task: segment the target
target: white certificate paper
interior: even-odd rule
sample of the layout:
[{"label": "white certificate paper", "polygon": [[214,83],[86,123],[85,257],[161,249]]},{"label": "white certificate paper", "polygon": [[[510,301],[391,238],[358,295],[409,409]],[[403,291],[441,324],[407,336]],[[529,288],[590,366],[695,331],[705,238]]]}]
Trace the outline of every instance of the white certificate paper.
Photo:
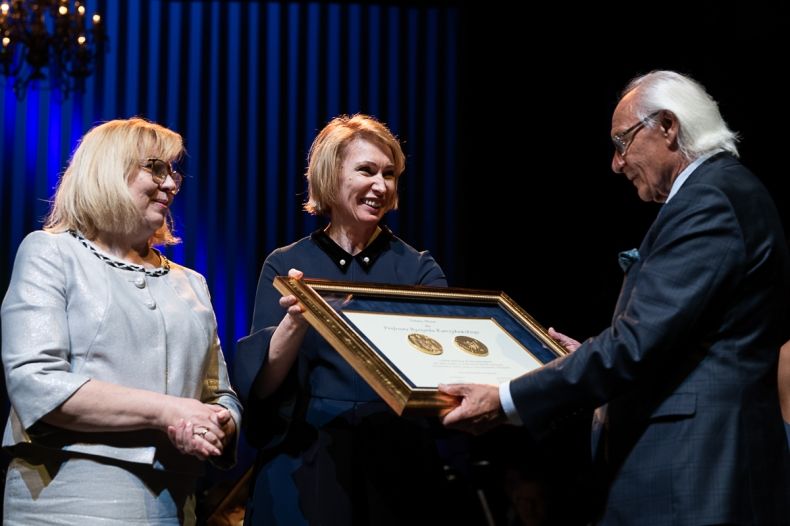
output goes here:
[{"label": "white certificate paper", "polygon": [[[342,313],[356,326],[358,332],[363,333],[415,388],[435,388],[441,383],[476,383],[497,385],[512,379],[541,366],[541,362],[532,355],[528,349],[515,339],[494,320],[489,318],[478,318],[388,314],[346,310]],[[476,340],[484,345],[488,352],[484,355],[469,353],[456,337]],[[410,344],[410,334],[413,340],[420,341],[429,338],[441,345],[441,352],[436,355],[437,345],[431,341],[431,354],[420,351],[418,346]]]}]

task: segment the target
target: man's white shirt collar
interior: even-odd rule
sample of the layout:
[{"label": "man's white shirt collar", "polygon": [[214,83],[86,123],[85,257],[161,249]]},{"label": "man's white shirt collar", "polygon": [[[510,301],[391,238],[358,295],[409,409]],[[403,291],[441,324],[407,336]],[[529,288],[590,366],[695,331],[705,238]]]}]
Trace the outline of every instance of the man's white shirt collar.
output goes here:
[{"label": "man's white shirt collar", "polygon": [[676,194],[688,178],[696,169],[699,166],[708,159],[722,150],[717,150],[700,156],[696,159],[685,168],[678,176],[673,183],[668,196],[665,202],[665,204],[669,202],[672,197]]}]

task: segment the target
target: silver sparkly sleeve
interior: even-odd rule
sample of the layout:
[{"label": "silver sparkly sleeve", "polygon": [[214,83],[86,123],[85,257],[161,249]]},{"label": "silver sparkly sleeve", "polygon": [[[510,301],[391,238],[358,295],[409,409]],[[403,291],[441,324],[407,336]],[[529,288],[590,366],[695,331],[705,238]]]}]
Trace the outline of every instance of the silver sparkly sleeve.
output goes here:
[{"label": "silver sparkly sleeve", "polygon": [[65,267],[62,256],[51,234],[39,231],[28,235],[18,248],[10,283],[0,311],[2,319],[2,357],[9,398],[22,426],[27,429],[66,400],[90,378],[85,375],[72,373],[69,358],[70,339],[66,310],[67,300]]}]

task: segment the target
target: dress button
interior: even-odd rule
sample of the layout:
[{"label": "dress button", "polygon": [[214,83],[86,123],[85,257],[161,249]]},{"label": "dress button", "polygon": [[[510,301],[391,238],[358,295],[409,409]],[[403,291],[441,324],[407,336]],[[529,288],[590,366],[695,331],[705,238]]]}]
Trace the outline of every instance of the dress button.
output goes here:
[{"label": "dress button", "polygon": [[340,265],[343,266],[346,264],[346,260],[345,259],[341,259],[339,262]]},{"label": "dress button", "polygon": [[370,262],[370,258],[366,256],[363,258],[363,262],[367,264]]},{"label": "dress button", "polygon": [[145,280],[143,276],[138,276],[134,281],[134,285],[138,288],[142,289],[145,288],[146,284]]},{"label": "dress button", "polygon": [[156,308],[156,302],[152,300],[148,300],[145,302],[145,306],[150,309],[152,310]]}]

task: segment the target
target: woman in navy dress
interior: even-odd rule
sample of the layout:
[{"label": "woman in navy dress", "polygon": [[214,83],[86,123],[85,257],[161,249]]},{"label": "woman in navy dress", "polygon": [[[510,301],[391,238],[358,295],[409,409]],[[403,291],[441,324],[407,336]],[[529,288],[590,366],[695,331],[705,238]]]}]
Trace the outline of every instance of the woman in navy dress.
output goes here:
[{"label": "woman in navy dress", "polygon": [[275,276],[286,275],[335,280],[416,285],[446,286],[445,274],[429,253],[413,249],[380,223],[384,215],[398,205],[397,186],[406,162],[398,140],[383,124],[368,115],[335,117],[319,134],[311,147],[307,175],[310,196],[304,210],[330,218],[328,226],[290,245],[272,251],[263,265],[257,290],[251,334],[239,341],[235,362],[236,383],[245,404],[245,424],[248,440],[260,449],[244,524],[325,525],[439,524],[446,481],[428,420],[399,418],[361,378],[302,317],[302,308],[293,296],[283,297],[271,285]]}]

